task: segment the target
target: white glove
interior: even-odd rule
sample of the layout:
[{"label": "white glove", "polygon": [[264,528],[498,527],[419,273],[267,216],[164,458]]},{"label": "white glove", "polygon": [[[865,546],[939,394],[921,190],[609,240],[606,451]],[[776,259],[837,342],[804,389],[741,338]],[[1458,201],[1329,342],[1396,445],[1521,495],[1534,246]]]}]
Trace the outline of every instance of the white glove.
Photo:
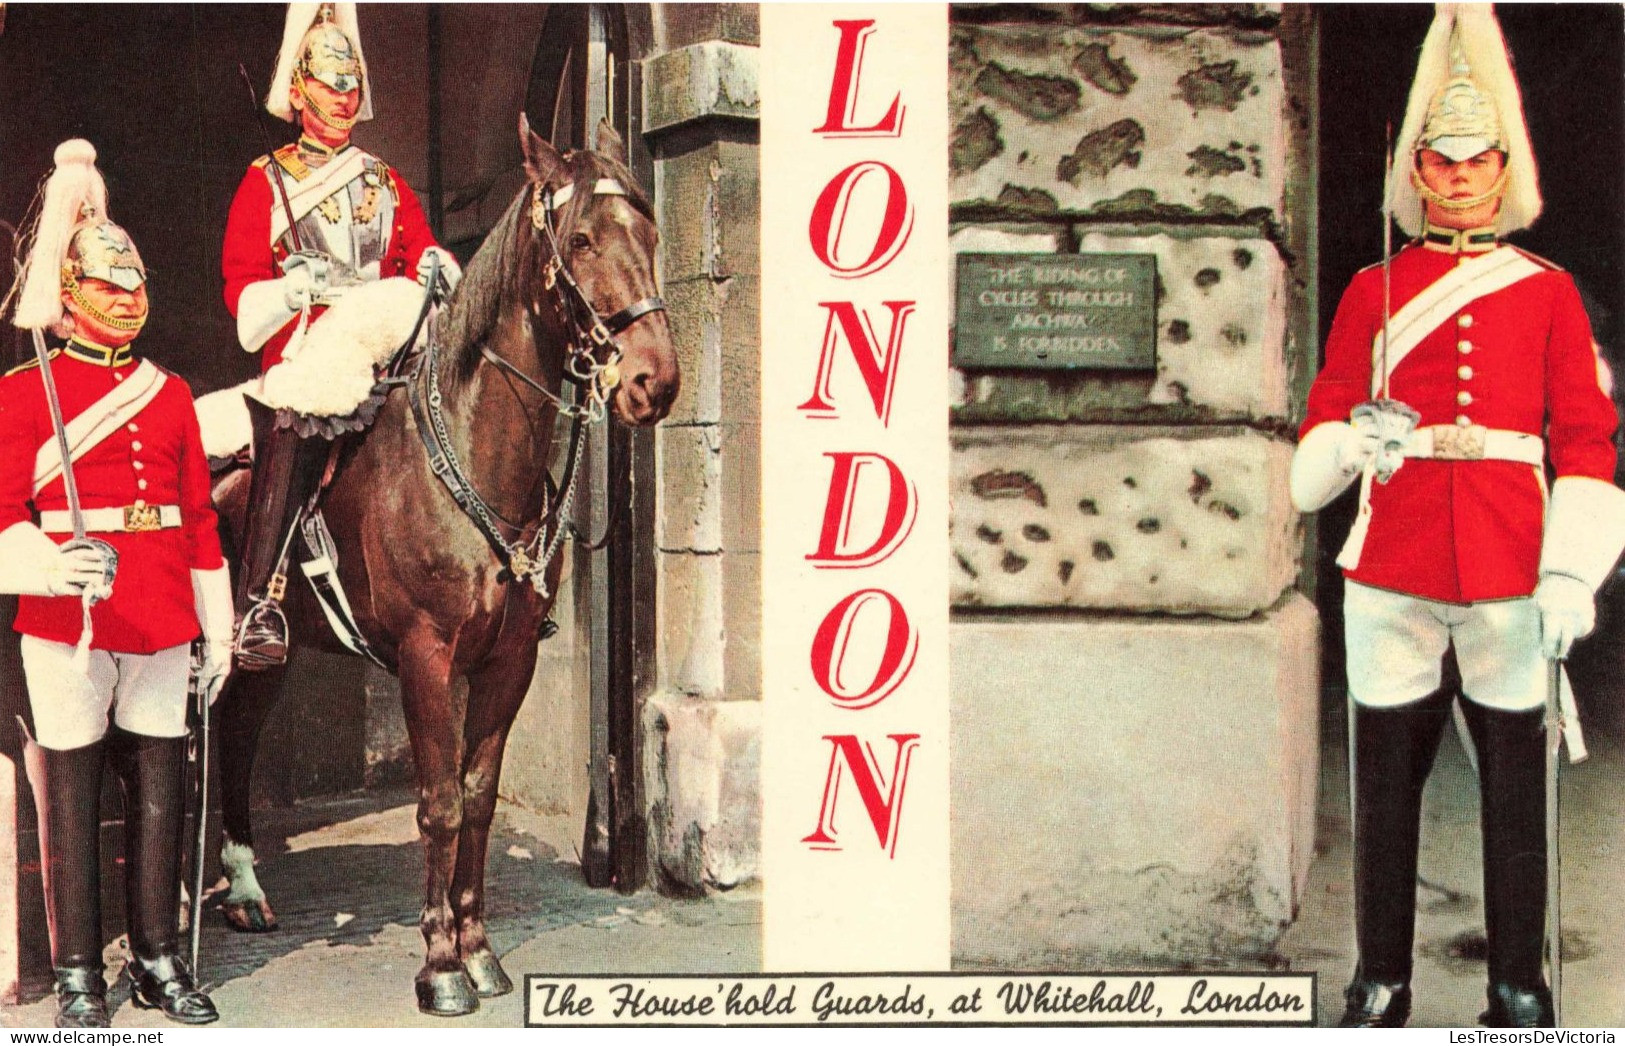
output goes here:
[{"label": "white glove", "polygon": [[60,546],[31,523],[16,523],[0,534],[0,593],[37,596],[79,596],[88,588],[99,590],[105,587],[104,565],[100,554],[92,548],[80,547],[71,549]]},{"label": "white glove", "polygon": [[1375,419],[1367,415],[1357,415],[1350,422],[1336,446],[1336,460],[1339,470],[1351,477],[1361,474],[1369,463],[1383,453],[1382,437]]},{"label": "white glove", "polygon": [[284,275],[279,281],[285,304],[290,311],[301,311],[327,292],[331,265],[328,259],[320,255],[309,253],[295,253],[288,256],[282,263]]},{"label": "white glove", "polygon": [[431,246],[424,249],[417,266],[416,279],[420,285],[426,285],[434,258],[438,257],[440,264],[440,276],[445,285],[448,294],[454,291],[462,275],[460,267],[450,252],[435,246]]},{"label": "white glove", "polygon": [[1405,447],[1420,420],[1420,414],[1402,402],[1385,399],[1361,403],[1351,410],[1351,422],[1357,431],[1374,433],[1379,441],[1375,460],[1375,478],[1382,483],[1387,483],[1403,464]]},{"label": "white glove", "polygon": [[1380,450],[1380,440],[1374,424],[1369,423],[1362,429],[1345,422],[1327,422],[1317,426],[1304,436],[1293,456],[1289,479],[1289,490],[1294,507],[1301,513],[1317,512],[1347,489]]},{"label": "white glove", "polygon": [[199,690],[207,695],[210,705],[217,699],[231,668],[234,615],[229,569],[224,565],[213,570],[191,570],[196,611],[202,631],[200,643],[201,660],[197,668]]},{"label": "white glove", "polygon": [[1533,596],[1540,619],[1542,653],[1550,660],[1566,659],[1574,641],[1589,634],[1595,626],[1595,603],[1589,584],[1565,574],[1546,574],[1541,577]]}]

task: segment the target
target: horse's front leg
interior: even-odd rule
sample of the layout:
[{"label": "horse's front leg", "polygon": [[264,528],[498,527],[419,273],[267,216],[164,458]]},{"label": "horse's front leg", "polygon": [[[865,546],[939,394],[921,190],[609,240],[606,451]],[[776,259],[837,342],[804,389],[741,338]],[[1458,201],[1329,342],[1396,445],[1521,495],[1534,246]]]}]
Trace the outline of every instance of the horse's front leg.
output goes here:
[{"label": "horse's front leg", "polygon": [[419,1009],[436,1016],[460,1016],[478,1009],[478,996],[460,957],[450,895],[463,821],[463,801],[461,779],[465,712],[452,680],[450,648],[438,637],[411,636],[401,645],[399,663],[404,711],[417,770],[419,797],[417,820],[424,844],[426,867],[426,893],[419,923],[426,947],[425,964],[415,979]]},{"label": "horse's front leg", "polygon": [[465,737],[467,749],[463,773],[463,820],[452,892],[460,954],[479,995],[489,997],[507,994],[514,988],[489,941],[484,920],[485,876],[491,826],[496,806],[503,755],[510,728],[526,694],[537,656],[533,640],[511,656],[499,657],[470,679]]},{"label": "horse's front leg", "polygon": [[220,907],[229,925],[242,932],[264,932],[276,928],[277,920],[256,875],[250,807],[252,774],[260,732],[281,695],[286,669],[285,665],[253,673],[233,672],[218,702],[223,819],[221,863],[230,888]]}]

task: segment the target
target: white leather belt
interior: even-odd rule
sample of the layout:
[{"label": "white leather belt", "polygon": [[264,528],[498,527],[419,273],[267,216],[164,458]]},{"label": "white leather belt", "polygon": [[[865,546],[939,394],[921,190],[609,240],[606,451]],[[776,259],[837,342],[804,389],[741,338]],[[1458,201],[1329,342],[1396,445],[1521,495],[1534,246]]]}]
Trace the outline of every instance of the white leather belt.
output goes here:
[{"label": "white leather belt", "polygon": [[1417,429],[1406,444],[1404,453],[1407,458],[1462,461],[1481,460],[1504,460],[1538,466],[1544,463],[1544,443],[1540,436],[1509,430],[1496,430],[1481,426],[1436,425]]},{"label": "white leather belt", "polygon": [[[83,511],[86,532],[91,533],[145,532],[179,527],[181,523],[181,510],[177,505],[135,506],[88,509]],[[47,533],[73,533],[71,513],[65,510],[46,510],[41,512],[40,528]]]}]

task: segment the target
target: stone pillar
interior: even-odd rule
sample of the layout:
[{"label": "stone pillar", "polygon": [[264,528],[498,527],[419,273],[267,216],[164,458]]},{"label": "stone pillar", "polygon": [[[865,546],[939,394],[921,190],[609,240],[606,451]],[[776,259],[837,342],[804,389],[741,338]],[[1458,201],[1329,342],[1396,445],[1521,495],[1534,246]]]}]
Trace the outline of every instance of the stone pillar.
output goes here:
[{"label": "stone pillar", "polygon": [[644,704],[642,761],[649,809],[651,873],[656,885],[678,893],[730,887],[757,875],[760,825],[758,786],[760,703],[759,430],[759,200],[757,154],[756,22],[754,10],[732,5],[656,5],[656,53],[644,62],[644,129],[654,155],[665,295],[683,374],[683,390],[670,416],[657,431],[657,685]]},{"label": "stone pillar", "polygon": [[1134,5],[955,7],[950,59],[952,237],[956,252],[1141,253],[1157,258],[1156,366],[1154,371],[956,371],[952,453],[954,948],[956,962],[1025,968],[1248,964],[1266,958],[1297,911],[1312,854],[1318,754],[1318,616],[1297,587],[1304,531],[1285,494],[1294,418],[1314,366],[1311,14],[1268,5]]}]

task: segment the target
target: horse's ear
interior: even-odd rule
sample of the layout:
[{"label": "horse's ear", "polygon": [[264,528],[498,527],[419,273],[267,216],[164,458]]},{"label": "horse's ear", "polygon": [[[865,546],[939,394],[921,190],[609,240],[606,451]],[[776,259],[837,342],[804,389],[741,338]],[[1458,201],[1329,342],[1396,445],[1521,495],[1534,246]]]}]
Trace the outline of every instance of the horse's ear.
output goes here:
[{"label": "horse's ear", "polygon": [[562,158],[553,146],[531,130],[526,114],[521,112],[519,119],[519,138],[528,176],[536,183],[545,185],[555,180],[564,165]]},{"label": "horse's ear", "polygon": [[595,151],[626,167],[628,158],[626,144],[607,119],[601,119],[596,129],[596,144]]}]

